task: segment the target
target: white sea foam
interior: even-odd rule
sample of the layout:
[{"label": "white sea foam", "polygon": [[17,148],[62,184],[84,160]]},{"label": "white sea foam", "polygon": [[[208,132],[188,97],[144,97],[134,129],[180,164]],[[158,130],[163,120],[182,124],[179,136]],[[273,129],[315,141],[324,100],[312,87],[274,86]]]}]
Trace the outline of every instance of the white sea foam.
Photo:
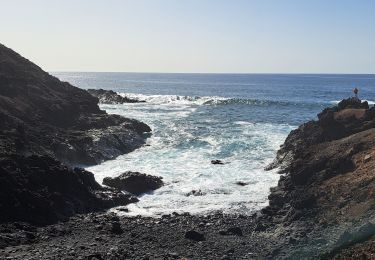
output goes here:
[{"label": "white sea foam", "polygon": [[[269,188],[276,185],[279,177],[274,171],[268,172],[263,170],[266,165],[272,161],[279,146],[293,127],[285,124],[252,123],[247,121],[223,122],[214,117],[202,115],[203,111],[197,110],[197,105],[203,105],[210,97],[193,99],[189,98],[184,99],[158,95],[149,96],[139,95],[129,96],[145,100],[148,103],[139,103],[119,105],[104,105],[100,107],[108,112],[136,118],[149,124],[153,130],[153,134],[147,141],[148,145],[128,154],[87,169],[93,172],[97,181],[101,183],[103,178],[109,176],[114,177],[127,170],[138,171],[157,176],[162,176],[165,183],[163,187],[150,194],[146,194],[141,197],[139,202],[128,206],[130,211],[128,215],[144,215],[155,216],[175,212],[205,213],[216,210],[231,212],[249,213],[266,205]],[[224,165],[213,165],[209,162],[213,159],[220,159],[228,163]],[[200,190],[203,196],[186,196],[193,190]],[[245,187],[236,185],[237,181],[248,183]]]},{"label": "white sea foam", "polygon": [[123,97],[127,97],[140,100],[143,100],[150,103],[157,104],[165,104],[169,103],[169,104],[173,103],[180,104],[186,104],[190,105],[193,104],[200,105],[209,104],[213,104],[228,100],[231,100],[228,98],[216,96],[202,96],[204,97],[196,96],[191,96],[169,95],[149,95],[129,93],[117,93]]}]

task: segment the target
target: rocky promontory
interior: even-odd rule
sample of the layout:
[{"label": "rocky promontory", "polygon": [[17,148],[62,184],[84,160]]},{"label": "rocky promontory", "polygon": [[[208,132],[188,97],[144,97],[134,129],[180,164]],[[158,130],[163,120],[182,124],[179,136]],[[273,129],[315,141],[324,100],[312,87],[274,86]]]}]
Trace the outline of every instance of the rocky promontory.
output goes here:
[{"label": "rocky promontory", "polygon": [[146,101],[142,100],[134,99],[127,97],[122,96],[115,92],[111,90],[97,89],[88,89],[87,91],[93,96],[98,98],[100,103],[107,104],[115,104],[134,103],[143,103]]},{"label": "rocky promontory", "polygon": [[269,197],[269,206],[263,209],[258,221],[257,230],[271,232],[284,232],[292,235],[293,246],[278,248],[277,255],[285,254],[285,256],[298,258],[323,256],[329,258],[346,248],[363,242],[375,235],[375,111],[375,107],[369,108],[367,102],[362,102],[355,97],[341,101],[337,106],[324,109],[318,116],[318,120],[306,123],[290,133],[277,155],[275,162],[267,168],[280,167],[281,176],[277,187],[271,189],[271,193]]},{"label": "rocky promontory", "polygon": [[143,123],[133,119],[128,119],[120,116],[107,114],[98,107],[98,98],[94,97],[84,90],[77,88],[50,75],[34,64],[7,47],[0,45],[0,119],[2,123],[0,127],[0,154],[16,154],[29,155],[34,154],[51,156],[65,163],[72,165],[83,164],[87,165],[99,163],[104,160],[111,159],[121,154],[129,152],[145,144],[143,133],[151,131],[150,127]]},{"label": "rocky promontory", "polygon": [[139,121],[115,115],[110,115],[99,109],[98,98],[94,97],[84,90],[77,88],[50,75],[39,67],[10,49],[0,44],[0,202],[0,222],[23,221],[38,225],[44,225],[67,219],[76,214],[97,211],[137,201],[133,196],[108,188],[104,188],[95,181],[93,174],[74,166],[96,164],[100,162],[137,149],[145,143],[146,133],[151,131],[149,126]]}]

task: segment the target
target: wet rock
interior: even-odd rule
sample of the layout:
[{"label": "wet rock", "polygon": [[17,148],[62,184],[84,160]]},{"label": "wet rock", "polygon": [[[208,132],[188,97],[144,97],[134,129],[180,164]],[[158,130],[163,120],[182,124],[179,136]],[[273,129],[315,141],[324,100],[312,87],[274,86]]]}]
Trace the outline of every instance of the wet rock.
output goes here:
[{"label": "wet rock", "polygon": [[203,234],[193,230],[192,230],[185,232],[185,238],[188,239],[195,241],[205,241],[205,238]]},{"label": "wet rock", "polygon": [[185,195],[187,196],[203,196],[206,194],[200,190],[193,190],[191,191],[190,192]]},{"label": "wet rock", "polygon": [[87,92],[89,93],[93,96],[98,98],[100,103],[107,104],[114,104],[133,103],[141,103],[146,101],[136,99],[132,99],[127,97],[124,97],[111,90],[97,89],[88,89]]},{"label": "wet rock", "polygon": [[225,164],[223,161],[219,160],[211,160],[211,164],[217,165],[221,165]]},{"label": "wet rock", "polygon": [[9,221],[26,221],[30,223],[41,225],[50,224],[59,220],[63,220],[75,214],[97,211],[118,205],[125,205],[137,199],[128,194],[124,194],[118,191],[102,187],[96,182],[92,173],[79,168],[70,169],[51,157],[34,155],[27,157],[16,155],[8,157],[0,158],[0,213],[0,222]]},{"label": "wet rock", "polygon": [[117,177],[111,178],[112,177],[107,177],[103,179],[103,184],[120,190],[124,190],[133,194],[137,195],[157,189],[163,186],[163,182],[161,177],[152,176],[137,172],[128,171],[123,173]]}]

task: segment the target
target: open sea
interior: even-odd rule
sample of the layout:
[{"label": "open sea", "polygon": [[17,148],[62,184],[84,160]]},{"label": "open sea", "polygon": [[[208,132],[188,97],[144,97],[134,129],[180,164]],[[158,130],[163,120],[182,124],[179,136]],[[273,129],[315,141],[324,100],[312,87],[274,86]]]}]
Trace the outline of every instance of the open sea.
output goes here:
[{"label": "open sea", "polygon": [[[130,215],[147,215],[154,216],[176,212],[186,212],[202,214],[218,210],[227,213],[235,213],[250,214],[266,205],[270,187],[277,185],[279,175],[274,171],[265,172],[263,168],[274,159],[276,152],[290,131],[306,121],[313,119],[324,107],[331,106],[340,100],[351,96],[353,87],[360,88],[359,96],[373,105],[375,100],[375,75],[281,74],[175,74],[153,73],[84,73],[54,72],[53,75],[80,88],[100,88],[114,90],[122,95],[147,101],[143,103],[112,105],[101,105],[102,109],[108,112],[143,121],[152,127],[153,134],[147,141],[147,145],[131,153],[89,168],[95,175],[96,180],[100,183],[105,176],[115,176],[127,170],[136,171],[163,177],[165,186],[152,193],[141,196],[139,203],[128,205]],[[209,162],[214,159],[219,159],[228,164],[222,165],[214,165]],[[236,185],[238,181],[248,184],[244,186]],[[191,195],[191,191],[196,191],[196,195]]]}]

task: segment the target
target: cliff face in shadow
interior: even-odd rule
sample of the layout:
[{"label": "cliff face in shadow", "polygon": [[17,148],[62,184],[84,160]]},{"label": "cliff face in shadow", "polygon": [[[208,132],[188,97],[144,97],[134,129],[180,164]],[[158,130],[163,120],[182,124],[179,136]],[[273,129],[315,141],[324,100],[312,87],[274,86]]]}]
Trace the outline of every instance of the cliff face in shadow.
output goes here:
[{"label": "cliff face in shadow", "polygon": [[61,81],[45,72],[37,66],[5,46],[0,45],[0,119],[2,123],[0,127],[0,153],[14,153],[26,155],[35,154],[52,156],[68,164],[94,164],[104,160],[113,158],[121,154],[132,151],[144,144],[143,133],[152,131],[147,125],[136,120],[128,119],[114,115],[109,115],[99,109],[97,99],[85,91]]},{"label": "cliff face in shadow", "polygon": [[338,253],[342,249],[364,241],[371,238],[375,233],[375,108],[369,108],[367,103],[354,98],[341,101],[336,107],[324,109],[318,116],[318,120],[308,122],[290,133],[277,155],[277,159],[269,168],[279,166],[282,174],[278,186],[272,189],[269,198],[269,206],[262,210],[263,215],[259,217],[258,231],[279,230],[275,233],[289,233],[292,242],[287,249],[280,249],[275,253],[293,258],[312,256],[319,254],[328,257]]},{"label": "cliff face in shadow", "polygon": [[136,201],[131,195],[101,187],[95,180],[92,173],[71,166],[95,164],[133,150],[143,145],[145,141],[145,133],[151,131],[150,127],[139,121],[115,115],[109,115],[98,107],[98,100],[87,92],[59,80],[10,49],[0,44],[0,221],[26,221],[36,224],[49,224],[76,214],[99,210]]}]

